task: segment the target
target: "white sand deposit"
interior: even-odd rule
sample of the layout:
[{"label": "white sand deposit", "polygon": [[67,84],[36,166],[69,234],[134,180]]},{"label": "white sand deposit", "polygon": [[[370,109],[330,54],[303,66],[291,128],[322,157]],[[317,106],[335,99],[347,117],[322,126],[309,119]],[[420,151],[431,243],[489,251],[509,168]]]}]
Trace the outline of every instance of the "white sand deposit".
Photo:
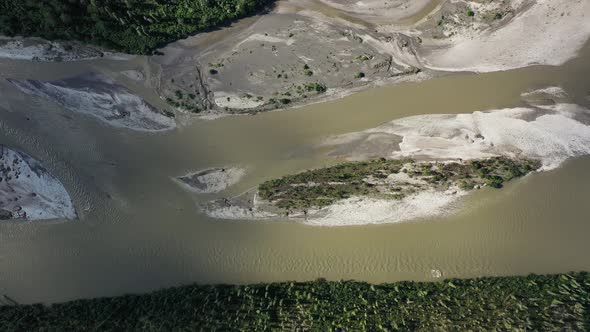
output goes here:
[{"label": "white sand deposit", "polygon": [[313,226],[347,226],[373,224],[394,223],[429,217],[445,215],[454,211],[453,203],[468,193],[455,188],[443,192],[432,190],[416,193],[400,200],[382,199],[363,197],[353,197],[339,201],[331,206],[319,209],[311,209],[305,214],[301,213],[293,214],[285,217],[267,209],[269,202],[257,200],[257,195],[254,195],[254,201],[251,207],[236,205],[221,206],[215,205],[205,208],[205,213],[210,217],[218,219],[235,220],[273,220],[285,218]]},{"label": "white sand deposit", "polygon": [[33,220],[62,219],[76,219],[76,213],[69,195],[61,183],[35,160],[23,152],[10,149],[0,144],[0,220],[12,219]]},{"label": "white sand deposit", "polygon": [[184,187],[194,192],[202,194],[209,193],[218,193],[239,182],[245,174],[245,169],[236,167],[231,167],[227,168],[215,168],[207,169],[195,172],[174,179]]},{"label": "white sand deposit", "polygon": [[304,221],[307,224],[318,226],[343,226],[372,224],[393,223],[429,217],[445,215],[452,212],[451,204],[459,198],[463,196],[466,192],[447,193],[432,191],[426,191],[398,200],[390,200],[361,197],[355,197],[343,200],[322,210],[318,211],[317,216],[312,216]]},{"label": "white sand deposit", "polygon": [[[370,138],[373,133],[391,134],[393,139],[403,138],[398,150],[382,151],[382,156],[392,158],[411,157],[418,158],[423,157],[443,160],[484,158],[492,156],[504,155],[542,160],[544,169],[554,168],[568,158],[590,154],[590,111],[580,106],[572,104],[556,104],[545,106],[541,109],[535,108],[517,108],[453,115],[422,115],[398,119],[373,129],[327,139],[322,145],[327,146],[350,144],[362,146],[359,142]],[[352,150],[351,156],[364,152]]]},{"label": "white sand deposit", "polygon": [[246,109],[255,108],[260,106],[264,104],[265,102],[248,95],[239,95],[231,93],[221,92],[223,91],[216,91],[215,94],[215,98],[214,100],[216,105],[223,108],[225,107],[235,109]]},{"label": "white sand deposit", "polygon": [[[448,71],[463,71],[486,72],[505,70],[536,64],[559,65],[574,57],[588,39],[590,35],[590,0],[531,0],[523,5],[531,5],[505,25],[496,30],[491,29],[469,33],[462,32],[450,41],[441,42],[436,49],[424,52],[421,60],[426,68]],[[477,10],[476,2],[471,1],[471,7]],[[516,7],[523,1],[512,1]]]},{"label": "white sand deposit", "polygon": [[70,111],[83,113],[91,115],[113,126],[142,131],[161,131],[173,129],[176,125],[174,119],[167,117],[145,101],[123,86],[115,83],[102,75],[90,74],[56,81],[22,80],[8,79],[6,80],[26,94],[48,99],[61,105]]}]

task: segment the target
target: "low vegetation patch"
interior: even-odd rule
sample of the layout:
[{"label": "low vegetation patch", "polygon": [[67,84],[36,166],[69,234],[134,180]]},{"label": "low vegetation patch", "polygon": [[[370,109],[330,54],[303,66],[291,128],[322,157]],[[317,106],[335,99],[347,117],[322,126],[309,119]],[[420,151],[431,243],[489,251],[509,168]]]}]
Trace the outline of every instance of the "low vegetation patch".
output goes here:
[{"label": "low vegetation patch", "polygon": [[167,289],[148,294],[84,300],[52,305],[15,305],[12,299],[5,299],[6,305],[0,307],[0,329],[4,331],[323,331],[586,331],[590,329],[590,273],[574,273],[558,275],[469,279],[463,280],[455,279],[436,282],[404,282],[376,285],[351,281],[330,282],[321,280],[301,283],[277,283],[233,286],[229,285],[204,286],[198,285]]},{"label": "low vegetation patch", "polygon": [[[380,159],[364,162],[350,162],[326,168],[312,170],[268,181],[259,186],[260,197],[273,203],[280,208],[288,210],[303,210],[311,208],[319,208],[333,204],[339,200],[357,196],[372,196],[382,198],[400,199],[417,192],[430,189],[445,190],[454,187],[465,190],[488,186],[495,188],[501,188],[505,182],[524,175],[541,167],[538,161],[532,160],[497,157],[482,160],[443,162],[418,162],[411,160],[394,160]],[[402,172],[406,176],[391,176]]]}]

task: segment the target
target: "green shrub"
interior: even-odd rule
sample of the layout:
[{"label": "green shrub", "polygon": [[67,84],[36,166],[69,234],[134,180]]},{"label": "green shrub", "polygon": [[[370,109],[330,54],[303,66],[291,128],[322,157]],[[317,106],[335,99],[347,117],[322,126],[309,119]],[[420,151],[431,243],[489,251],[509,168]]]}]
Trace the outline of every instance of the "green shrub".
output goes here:
[{"label": "green shrub", "polygon": [[497,188],[498,189],[503,187],[503,185],[504,179],[499,176],[488,176],[487,179],[486,183],[493,188]]},{"label": "green shrub", "polygon": [[310,83],[305,86],[305,88],[308,92],[312,92],[323,93],[327,91],[327,89],[325,86],[325,85],[318,83]]},{"label": "green shrub", "polygon": [[471,182],[466,180],[462,180],[460,184],[460,188],[463,190],[467,190],[465,191],[472,190],[474,188],[474,184]]}]

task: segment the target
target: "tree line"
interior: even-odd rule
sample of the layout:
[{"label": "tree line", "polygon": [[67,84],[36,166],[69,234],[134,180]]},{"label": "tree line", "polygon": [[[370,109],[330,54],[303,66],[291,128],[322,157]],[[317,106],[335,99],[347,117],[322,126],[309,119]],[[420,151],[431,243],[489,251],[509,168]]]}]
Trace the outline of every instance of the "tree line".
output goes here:
[{"label": "tree line", "polygon": [[132,54],[151,54],[160,46],[196,33],[217,27],[242,17],[254,14],[275,0],[1,0],[0,5],[0,33],[9,36],[41,37],[50,40],[76,40]]},{"label": "tree line", "polygon": [[0,296],[0,330],[5,331],[319,331],[323,332],[332,331],[588,331],[590,327],[590,273],[575,273],[558,275],[469,279],[454,279],[428,283],[418,282],[401,282],[377,285],[351,281],[335,282],[320,280],[314,282],[292,283],[288,282],[250,285],[195,285],[163,290],[148,294],[75,301],[47,306],[42,304],[30,305],[18,305],[15,299]]}]

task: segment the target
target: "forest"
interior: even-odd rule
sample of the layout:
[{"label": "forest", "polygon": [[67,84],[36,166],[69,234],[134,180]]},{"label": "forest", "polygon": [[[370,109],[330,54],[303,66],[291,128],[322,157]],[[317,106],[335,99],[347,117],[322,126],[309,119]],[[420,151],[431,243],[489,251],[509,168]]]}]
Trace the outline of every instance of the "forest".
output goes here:
[{"label": "forest", "polygon": [[227,24],[239,18],[254,14],[262,10],[275,0],[1,0],[0,5],[0,34],[11,36],[40,37],[50,40],[75,40],[104,47],[113,50],[134,54],[152,54],[157,48],[173,41]]},{"label": "forest", "polygon": [[318,331],[567,331],[586,331],[590,329],[590,273],[573,273],[554,275],[533,275],[518,277],[491,277],[475,279],[451,279],[434,282],[403,282],[375,285],[362,282],[317,280],[312,282],[288,282],[247,285],[196,285],[166,289],[148,294],[75,301],[51,305],[19,305],[11,298],[4,298],[5,305],[0,306],[0,330],[5,331]]}]

